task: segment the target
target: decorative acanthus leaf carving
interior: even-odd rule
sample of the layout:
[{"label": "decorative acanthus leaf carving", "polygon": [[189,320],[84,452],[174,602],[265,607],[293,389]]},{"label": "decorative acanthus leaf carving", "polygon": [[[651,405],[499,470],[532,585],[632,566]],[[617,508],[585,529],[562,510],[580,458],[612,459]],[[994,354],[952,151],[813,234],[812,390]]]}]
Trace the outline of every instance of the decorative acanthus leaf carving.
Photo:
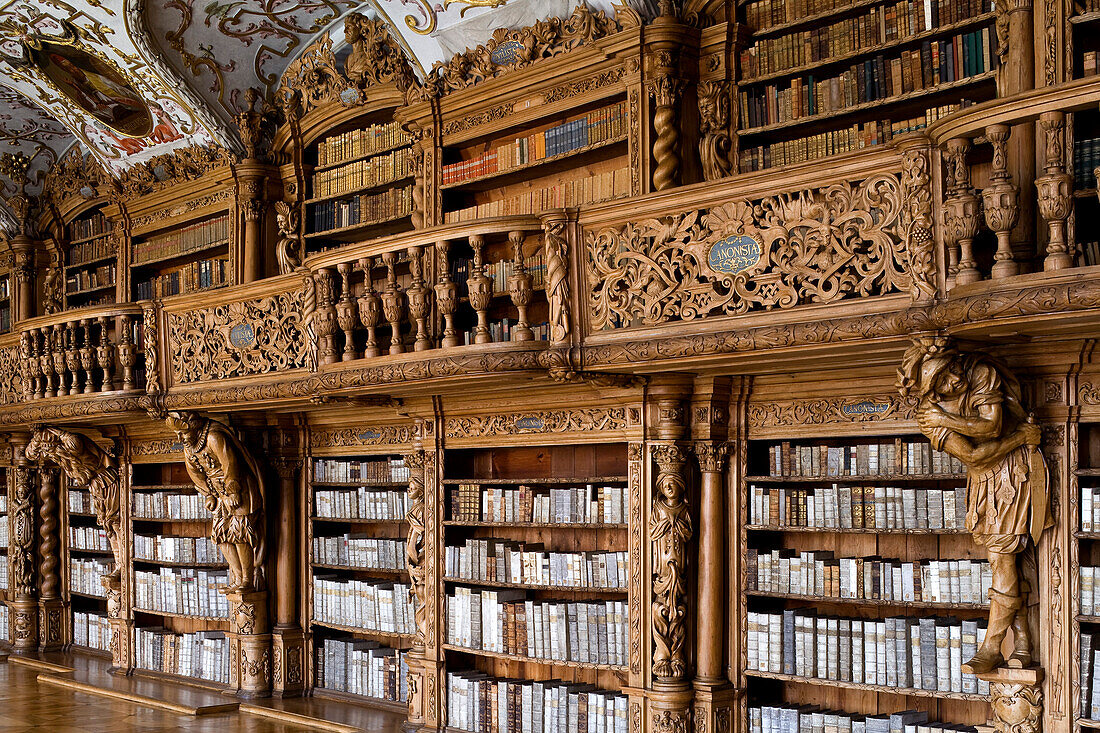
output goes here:
[{"label": "decorative acanthus leaf carving", "polygon": [[589,408],[591,409],[551,410],[449,418],[445,430],[446,437],[509,435],[532,433],[586,432],[612,430],[620,430],[636,427],[640,424],[640,412],[634,408]]},{"label": "decorative acanthus leaf carving", "polygon": [[732,140],[729,129],[730,119],[730,82],[723,80],[700,81],[698,85],[699,129],[700,136],[698,147],[704,178],[708,181],[718,180],[730,175],[733,167],[731,158]]},{"label": "decorative acanthus leaf carving", "polygon": [[405,463],[409,470],[408,501],[409,508],[406,517],[409,527],[406,545],[406,563],[410,577],[412,594],[414,598],[414,614],[416,645],[422,647],[435,642],[430,637],[431,632],[429,618],[430,607],[425,562],[425,530],[426,514],[424,486],[425,453],[421,450],[405,455]]},{"label": "decorative acanthus leaf carving", "polygon": [[126,170],[119,180],[119,185],[125,197],[138,197],[182,182],[200,179],[217,168],[230,165],[233,161],[232,154],[223,149],[191,146],[155,156]]},{"label": "decorative acanthus leaf carving", "polygon": [[901,213],[901,229],[904,234],[905,252],[905,262],[911,281],[911,294],[915,300],[923,295],[930,298],[936,295],[936,275],[933,234],[933,213],[929,155],[926,149],[906,150],[903,159],[902,183],[905,203]]},{"label": "decorative acanthus leaf carving", "polygon": [[312,432],[311,443],[314,447],[321,448],[362,446],[373,445],[390,445],[408,443],[412,440],[413,434],[412,428],[406,425],[394,426],[370,426],[362,425],[353,427],[316,430]]},{"label": "decorative acanthus leaf carving", "polygon": [[10,558],[11,586],[17,596],[32,596],[35,588],[34,539],[33,472],[29,467],[17,466],[13,470],[11,501],[9,508],[11,527],[11,542],[9,550]]},{"label": "decorative acanthus leaf carving", "polygon": [[659,445],[654,448],[653,455],[658,467],[650,521],[650,537],[653,544],[653,600],[652,605],[654,649],[652,665],[654,675],[663,680],[674,680],[684,677],[687,671],[685,653],[686,631],[686,581],[687,545],[692,535],[692,523],[686,499],[686,485],[684,471],[687,456],[684,450],[675,445]]},{"label": "decorative acanthus leaf carving", "polygon": [[870,422],[887,418],[908,420],[915,419],[915,399],[902,399],[898,394],[887,394],[856,397],[833,397],[788,401],[751,403],[746,410],[749,426],[757,429],[801,425],[816,425]]},{"label": "decorative acanthus leaf carving", "polygon": [[910,285],[899,222],[902,211],[901,184],[895,175],[874,175],[858,184],[840,183],[818,190],[767,197],[755,203],[737,202],[699,211],[587,232],[585,241],[588,258],[589,316],[595,329],[623,328],[637,321],[644,325],[815,303],[831,303],[848,298],[876,296],[907,290]]}]

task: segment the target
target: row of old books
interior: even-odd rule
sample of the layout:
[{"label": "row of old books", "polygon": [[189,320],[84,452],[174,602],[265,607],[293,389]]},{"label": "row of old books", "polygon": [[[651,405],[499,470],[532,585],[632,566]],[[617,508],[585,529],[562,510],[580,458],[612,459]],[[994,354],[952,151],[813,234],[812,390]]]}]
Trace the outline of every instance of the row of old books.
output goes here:
[{"label": "row of old books", "polygon": [[8,562],[5,560],[0,562],[0,590],[5,590],[9,588],[9,571]]},{"label": "row of old books", "polygon": [[402,130],[397,122],[378,123],[329,137],[318,143],[318,166],[332,165],[364,155],[382,151],[400,145],[411,144],[411,137]]},{"label": "row of old books", "polygon": [[208,631],[180,634],[161,627],[149,628],[138,627],[135,631],[135,663],[139,668],[227,684],[229,680],[230,647],[229,640],[224,632]]},{"label": "row of old books", "polygon": [[71,295],[103,286],[115,285],[117,273],[117,263],[111,262],[92,269],[74,271],[67,275],[65,288],[66,294]]},{"label": "row of old books", "polygon": [[[10,304],[0,305],[0,333],[8,333],[11,329],[11,308]],[[0,283],[7,283],[6,277],[5,279],[0,280]],[[4,290],[1,286],[0,290]],[[0,296],[5,298],[8,296]]]},{"label": "row of old books", "polygon": [[134,553],[135,559],[167,562],[186,563],[220,564],[224,561],[216,545],[210,538],[204,537],[146,536],[134,534]]},{"label": "row of old books", "polygon": [[625,601],[591,602],[559,602],[526,600],[524,590],[477,590],[458,586],[447,599],[447,619],[448,643],[464,648],[547,660],[608,665],[626,665],[627,611]]},{"label": "row of old books", "polygon": [[1080,672],[1080,716],[1085,719],[1100,720],[1100,634],[1081,632],[1080,637],[1080,654],[1079,658]]},{"label": "row of old books", "polygon": [[814,551],[775,550],[764,552],[750,549],[747,556],[747,590],[785,594],[808,595],[835,598],[914,602],[984,604],[992,583],[992,572],[989,562],[973,560],[928,560],[913,562],[867,557],[834,558],[831,551]]},{"label": "row of old books", "polygon": [[1084,532],[1100,531],[1100,487],[1088,486],[1081,487],[1080,524],[1080,530]]},{"label": "row of old books", "polygon": [[79,611],[73,611],[73,644],[88,648],[106,651],[110,649],[111,632],[107,617],[99,614]]},{"label": "row of old books", "polygon": [[78,240],[109,233],[110,227],[106,218],[102,213],[97,211],[90,216],[71,221],[69,225],[70,238],[73,240]]},{"label": "row of old books", "polygon": [[924,115],[901,120],[876,120],[864,123],[854,123],[851,127],[828,131],[790,140],[780,141],[753,147],[743,147],[740,152],[740,170],[745,173],[786,165],[792,165],[888,143],[897,136],[924,129],[937,120],[969,105],[967,99],[958,104],[950,104],[929,108]]},{"label": "row of old books", "polygon": [[227,284],[230,270],[228,258],[215,258],[193,262],[158,274],[146,280],[137,283],[135,287],[136,297],[140,299],[160,298],[223,286]]},{"label": "row of old books", "polygon": [[94,559],[70,558],[70,569],[69,588],[71,592],[98,597],[105,597],[106,593],[102,583],[102,578],[112,572],[115,564],[111,560],[98,558]]},{"label": "row of old books", "polygon": [[228,617],[229,611],[227,598],[219,591],[219,586],[228,585],[228,571],[181,568],[160,568],[158,572],[135,571],[134,603],[136,608],[149,611],[200,617]]},{"label": "row of old books", "polygon": [[11,642],[11,636],[10,632],[11,626],[10,612],[7,603],[0,603],[0,641]]},{"label": "row of old books", "polygon": [[313,204],[313,232],[322,232],[365,224],[386,222],[409,215],[412,210],[412,185],[401,188],[395,188],[373,194],[362,194],[339,200]]},{"label": "row of old books", "polygon": [[[496,294],[509,292],[509,279],[515,269],[512,260],[505,259],[483,265],[483,273],[490,278],[492,292]],[[468,297],[468,280],[472,272],[473,261],[469,258],[459,257],[451,260],[451,279],[458,287],[457,294],[461,297]],[[546,267],[544,253],[540,250],[525,257],[525,269],[532,279],[532,287],[537,290],[545,288]]]},{"label": "row of old books", "polygon": [[444,185],[461,182],[483,176],[506,171],[548,158],[565,155],[576,150],[624,135],[626,128],[626,112],[625,101],[589,112],[582,116],[500,146],[495,147],[472,158],[443,166],[442,181]]},{"label": "row of old books", "polygon": [[336,575],[315,575],[313,582],[313,604],[314,620],[318,622],[387,633],[414,634],[413,599],[408,585],[401,583],[386,583],[339,579]]},{"label": "row of old books", "polygon": [[523,194],[497,199],[477,205],[451,211],[445,213],[445,223],[455,223],[494,217],[539,214],[548,210],[585,205],[631,195],[631,170],[627,167],[614,170],[591,174],[550,186],[528,190]]},{"label": "row of old books", "polygon": [[[758,32],[779,24],[800,20],[809,15],[842,9],[853,5],[856,0],[757,0],[747,5],[746,16],[747,23]],[[899,13],[910,17],[909,25],[929,29],[953,23],[990,11],[992,7],[990,0],[914,0],[895,7]]]},{"label": "row of old books", "polygon": [[[69,488],[67,492],[67,505],[69,513],[82,514],[90,514],[94,513],[94,508],[92,498],[90,491]],[[1,511],[6,511],[6,503],[3,508]]]},{"label": "row of old books", "polygon": [[406,702],[408,693],[407,684],[408,670],[406,652],[383,646],[374,641],[333,639],[327,638],[316,649],[316,677],[318,685],[327,689],[396,702]]},{"label": "row of old books", "polygon": [[1080,566],[1080,614],[1086,616],[1100,615],[1100,567]]},{"label": "row of old books", "polygon": [[1079,190],[1092,189],[1097,187],[1095,168],[1100,165],[1100,138],[1087,138],[1074,141],[1074,187]]},{"label": "row of old books", "polygon": [[68,251],[69,267],[77,266],[103,258],[115,256],[116,252],[115,242],[109,237],[106,236],[72,246]]},{"label": "row of old books", "polygon": [[6,494],[0,494],[0,514],[6,514],[8,511],[8,500]]},{"label": "row of old books", "polygon": [[[872,47],[908,38],[941,27],[941,20],[932,3],[915,0],[904,1],[871,8],[865,13],[809,29],[796,31],[781,36],[762,38],[741,54],[741,67],[746,81],[751,82],[753,77],[765,75],[817,62],[827,62],[831,59]],[[992,10],[991,0],[982,0],[973,7],[983,14]],[[944,25],[956,22],[957,18],[943,20]]]},{"label": "row of old books", "polygon": [[477,521],[518,523],[601,524],[624,523],[626,519],[627,497],[628,488],[621,486],[588,484],[582,486],[539,488],[523,485],[513,488],[483,485],[471,482],[459,484],[451,489],[451,519],[458,521]]},{"label": "row of old books", "polygon": [[406,178],[412,173],[412,157],[408,148],[402,148],[335,168],[318,172],[313,175],[313,198],[324,198],[389,183]]},{"label": "row of old books", "polygon": [[988,694],[988,683],[961,671],[961,664],[975,654],[985,635],[985,620],[935,617],[891,617],[880,620],[819,616],[811,609],[789,609],[779,613],[749,612],[747,640],[748,670],[791,675],[809,679],[850,682],[895,688],[957,693]]},{"label": "row of old books", "polygon": [[[1100,241],[1090,241],[1088,242],[1078,242],[1076,246],[1078,253],[1078,264],[1084,266],[1093,266],[1100,265]],[[1094,522],[1093,527],[1100,526]]]},{"label": "row of old books", "polygon": [[880,54],[849,66],[847,70],[824,78],[810,74],[779,84],[767,84],[739,94],[742,117],[752,127],[772,125],[845,110],[855,105],[894,98],[902,95],[977,76],[993,69],[996,57],[995,38],[989,27],[976,31],[959,34],[942,41],[926,41],[917,49],[901,51],[899,56],[890,57]]},{"label": "row of old books", "polygon": [[[518,323],[516,319],[503,318],[498,320],[488,321],[487,327],[491,342],[507,342],[512,340]],[[550,330],[548,322],[528,323],[532,336],[532,340],[539,341],[549,340]],[[463,345],[476,344],[477,329],[473,328],[463,332]]]},{"label": "row of old books", "polygon": [[626,733],[629,729],[627,696],[613,692],[599,690],[590,685],[576,684],[553,680],[528,682],[517,680],[493,678],[476,671],[447,673],[447,719],[449,727],[475,733],[554,733],[561,730],[576,733]]},{"label": "row of old books", "polygon": [[843,446],[815,445],[793,445],[787,441],[769,446],[769,475],[777,477],[789,476],[794,477],[889,475],[960,474],[965,470],[959,459],[944,452],[933,449],[930,443],[898,440],[889,442]]},{"label": "row of old books", "polygon": [[70,525],[69,534],[70,548],[77,550],[110,551],[111,548],[106,531],[97,526],[84,526]]},{"label": "row of old books", "polygon": [[863,715],[830,710],[824,710],[812,705],[792,706],[765,705],[749,708],[749,733],[993,733],[993,729],[986,725],[980,727],[947,723],[929,722],[927,713],[912,710],[889,714],[873,714]]},{"label": "row of old books", "polygon": [[0,519],[0,547],[7,547],[9,544],[9,531],[6,517]]},{"label": "row of old books", "polygon": [[210,512],[205,508],[203,497],[196,493],[158,492],[134,492],[133,497],[133,506],[134,518],[197,520],[205,520],[210,518]]},{"label": "row of old books", "polygon": [[6,298],[10,297],[10,276],[4,275],[0,277],[0,298]]},{"label": "row of old books", "polygon": [[406,490],[372,490],[360,486],[358,489],[314,490],[316,516],[323,518],[337,518],[383,520],[404,520],[408,510],[408,496]]},{"label": "row of old books", "polygon": [[229,238],[230,220],[228,213],[205,221],[172,229],[168,232],[152,236],[133,245],[134,249],[133,264],[140,264],[177,256],[204,249],[227,242]]},{"label": "row of old books", "polygon": [[313,563],[367,569],[386,569],[401,570],[405,569],[405,541],[401,539],[377,539],[364,534],[346,534],[339,536],[313,536]]},{"label": "row of old books", "polygon": [[403,457],[360,460],[352,459],[315,459],[313,466],[313,478],[315,482],[355,483],[356,482],[370,483],[381,482],[407,482],[409,478],[409,470]]},{"label": "row of old books", "polygon": [[466,580],[577,588],[625,589],[627,583],[628,557],[626,552],[564,552],[546,551],[542,545],[490,539],[468,539],[464,546],[453,545],[446,548],[445,569],[447,576]]},{"label": "row of old books", "polygon": [[966,488],[944,489],[874,486],[837,486],[808,489],[750,485],[750,502],[751,522],[756,525],[821,528],[827,529],[944,530],[962,530],[966,515]]}]

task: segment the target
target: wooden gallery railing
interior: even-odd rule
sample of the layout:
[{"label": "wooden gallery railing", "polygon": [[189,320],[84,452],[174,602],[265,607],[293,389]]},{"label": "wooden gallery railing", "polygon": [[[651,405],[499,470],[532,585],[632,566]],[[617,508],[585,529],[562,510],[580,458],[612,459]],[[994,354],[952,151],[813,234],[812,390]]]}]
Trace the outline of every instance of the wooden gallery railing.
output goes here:
[{"label": "wooden gallery railing", "polygon": [[26,401],[59,397],[116,392],[140,392],[145,390],[144,365],[144,317],[142,305],[110,305],[33,318],[20,324],[19,342],[23,397]]}]

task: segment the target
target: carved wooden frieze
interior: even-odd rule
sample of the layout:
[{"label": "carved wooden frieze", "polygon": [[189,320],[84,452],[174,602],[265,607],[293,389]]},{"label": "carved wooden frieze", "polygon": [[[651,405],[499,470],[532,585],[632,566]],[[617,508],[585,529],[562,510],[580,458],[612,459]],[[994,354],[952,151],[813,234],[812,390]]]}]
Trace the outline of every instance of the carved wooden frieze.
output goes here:
[{"label": "carved wooden frieze", "polygon": [[639,408],[580,408],[568,410],[548,410],[449,418],[446,423],[445,432],[446,437],[481,437],[497,435],[520,435],[532,433],[597,432],[611,430],[624,430],[640,427],[641,415]]},{"label": "carved wooden frieze", "polygon": [[298,291],[181,312],[167,314],[168,344],[174,383],[182,384],[292,370],[305,367],[307,363],[307,346],[300,307],[304,294]]},{"label": "carved wooden frieze", "polygon": [[190,146],[157,156],[126,169],[119,182],[122,192],[128,197],[138,197],[180,183],[199,179],[219,167],[226,166],[232,163],[232,155],[224,149],[195,146]]},{"label": "carved wooden frieze", "polygon": [[173,439],[159,440],[133,441],[130,445],[130,454],[135,457],[157,455],[182,454],[184,446],[181,441]]},{"label": "carved wooden frieze", "polygon": [[409,443],[413,437],[413,427],[405,425],[369,426],[362,425],[343,428],[321,429],[316,429],[312,432],[311,443],[314,448],[325,448],[400,444]]},{"label": "carved wooden frieze", "polygon": [[854,397],[828,397],[812,399],[756,403],[748,405],[747,414],[749,426],[754,429],[809,425],[844,424],[880,421],[885,419],[904,420],[915,419],[915,400],[903,399],[896,394],[885,394]]},{"label": "carved wooden frieze", "polygon": [[229,201],[233,196],[233,190],[227,186],[205,195],[187,199],[181,203],[175,203],[169,208],[133,217],[131,221],[131,232],[139,232],[148,227],[155,225],[166,217],[176,217],[197,210]]},{"label": "carved wooden frieze", "polygon": [[733,202],[710,209],[586,232],[585,245],[588,260],[589,316],[594,329],[622,328],[635,323],[648,325],[816,303],[830,303],[849,298],[875,296],[908,290],[910,283],[900,224],[903,206],[901,183],[896,175],[875,175],[857,184],[840,183],[821,189],[767,197],[756,202]]}]

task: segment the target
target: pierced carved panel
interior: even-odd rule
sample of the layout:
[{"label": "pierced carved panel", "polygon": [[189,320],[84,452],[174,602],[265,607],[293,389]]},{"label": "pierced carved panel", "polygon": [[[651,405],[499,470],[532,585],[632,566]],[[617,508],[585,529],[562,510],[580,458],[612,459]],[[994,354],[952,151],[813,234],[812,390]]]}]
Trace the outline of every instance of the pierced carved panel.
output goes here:
[{"label": "pierced carved panel", "polygon": [[584,432],[627,429],[640,426],[641,412],[636,408],[587,409],[534,411],[493,415],[448,418],[445,430],[446,437],[473,437],[497,435],[518,435],[528,433]]},{"label": "pierced carved panel", "polygon": [[17,345],[6,348],[0,349],[0,405],[14,404],[21,401],[23,389],[23,377],[21,367],[23,361]]}]

